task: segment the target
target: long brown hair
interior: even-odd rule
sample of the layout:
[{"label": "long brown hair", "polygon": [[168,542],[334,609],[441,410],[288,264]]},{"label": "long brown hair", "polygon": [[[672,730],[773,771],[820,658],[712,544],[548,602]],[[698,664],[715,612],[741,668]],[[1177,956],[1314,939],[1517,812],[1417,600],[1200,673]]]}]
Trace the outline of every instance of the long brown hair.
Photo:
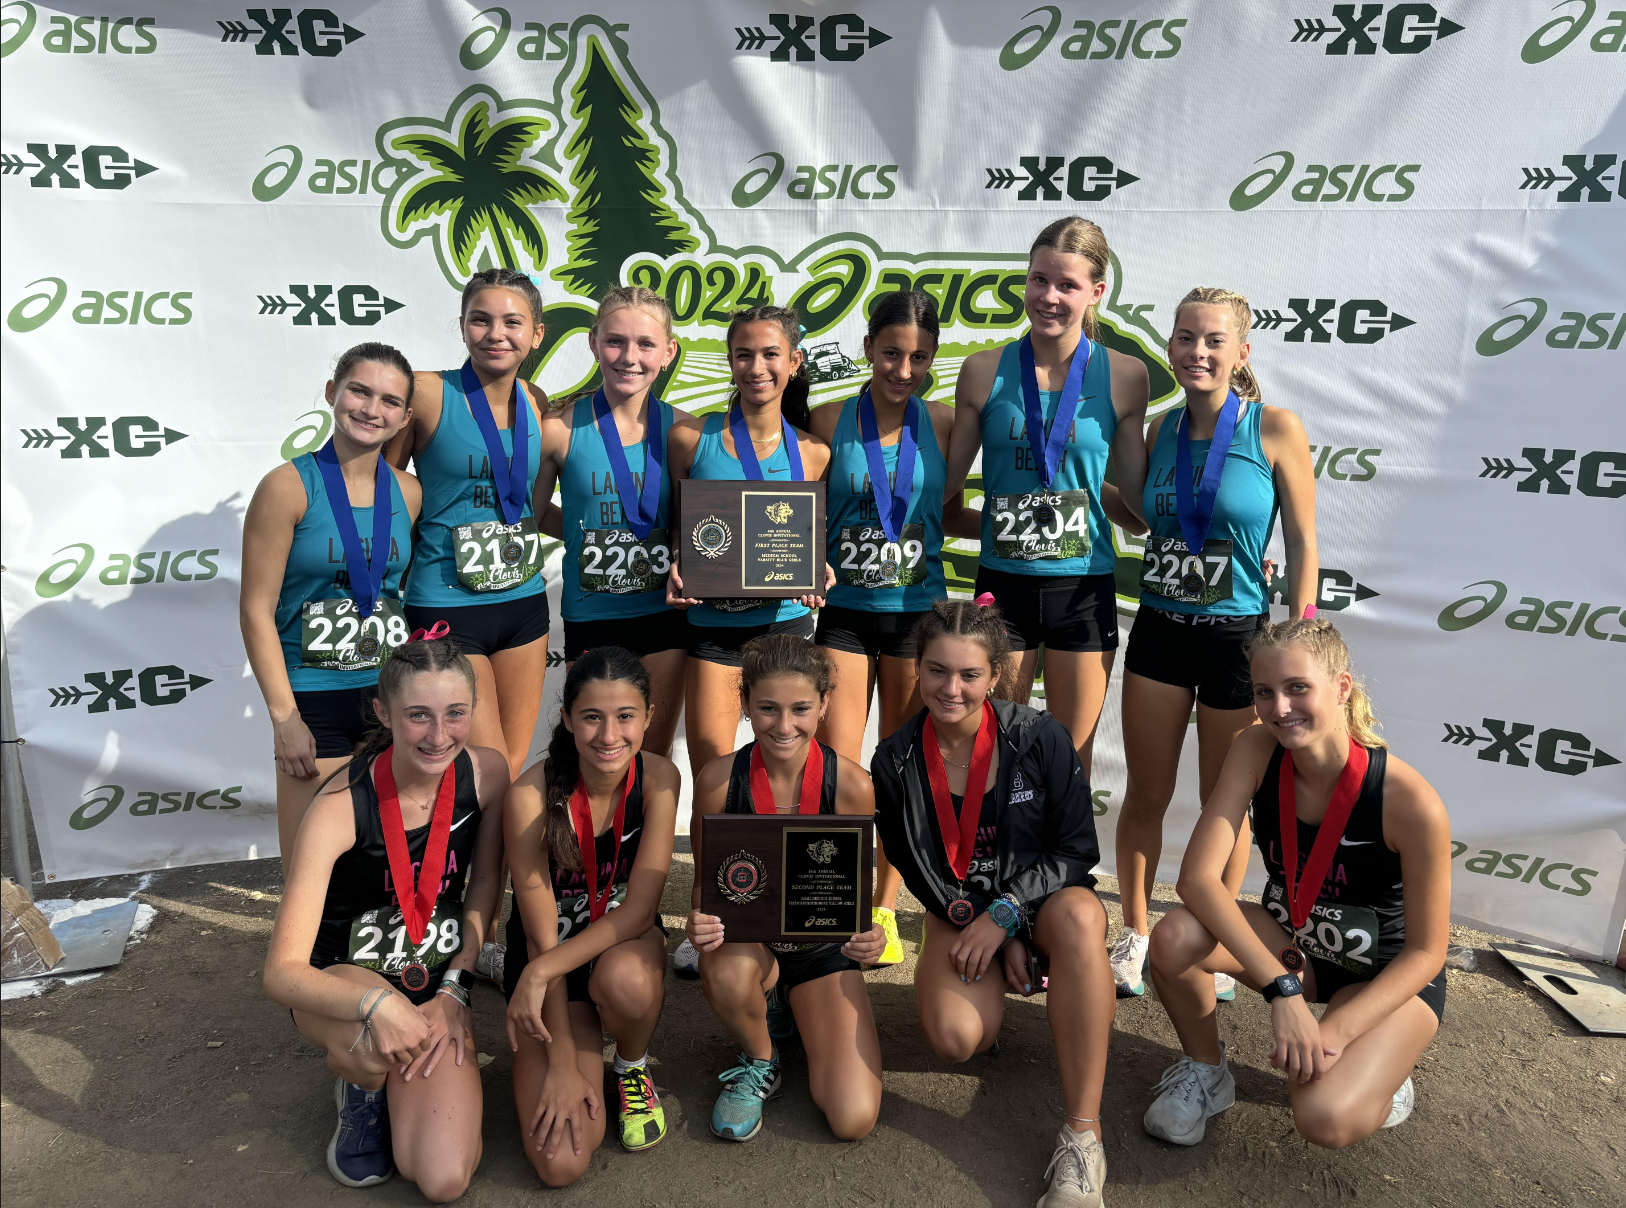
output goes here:
[{"label": "long brown hair", "polygon": [[997,605],[991,602],[984,605],[965,599],[935,599],[931,609],[920,617],[914,629],[915,659],[917,669],[930,643],[941,637],[962,637],[974,641],[984,649],[991,669],[997,678],[988,696],[997,699],[1014,699],[1016,665],[1005,621]]},{"label": "long brown hair", "polygon": [[[1104,233],[1097,224],[1078,216],[1069,216],[1050,223],[1037,236],[1030,248],[1030,263],[1034,254],[1043,247],[1059,253],[1083,256],[1094,267],[1090,278],[1093,284],[1104,281],[1110,264],[1110,250]],[[1087,306],[1083,324],[1084,336],[1093,340],[1097,338],[1098,327],[1095,303]]]},{"label": "long brown hair", "polygon": [[[727,330],[725,343],[732,373],[732,339],[740,327],[750,322],[773,322],[780,326],[785,335],[788,346],[793,352],[800,348],[802,340],[799,313],[792,309],[769,305],[735,311]],[[810,425],[809,382],[805,351],[802,363],[787,384],[780,402],[782,415],[794,426],[805,431]],[[739,391],[736,386],[729,396],[728,409],[732,409],[739,401]]]},{"label": "long brown hair", "polygon": [[1352,682],[1350,694],[1344,703],[1345,727],[1355,741],[1365,748],[1386,748],[1388,743],[1377,734],[1378,726],[1370,699],[1361,680],[1352,671],[1348,646],[1339,631],[1327,620],[1316,616],[1266,624],[1255,636],[1247,648],[1250,659],[1262,650],[1297,646],[1305,648],[1331,677],[1349,672]]},{"label": "long brown hair", "polygon": [[748,705],[752,689],[759,681],[779,676],[799,676],[808,679],[822,699],[834,687],[834,676],[830,661],[822,648],[803,638],[790,634],[770,634],[750,640],[743,646],[741,656],[741,705]]}]

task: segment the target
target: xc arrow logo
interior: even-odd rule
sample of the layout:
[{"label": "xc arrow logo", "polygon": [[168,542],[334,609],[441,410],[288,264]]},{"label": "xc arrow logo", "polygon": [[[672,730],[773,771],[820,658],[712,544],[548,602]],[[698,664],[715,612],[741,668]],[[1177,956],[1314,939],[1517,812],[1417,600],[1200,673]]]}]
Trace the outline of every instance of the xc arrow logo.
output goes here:
[{"label": "xc arrow logo", "polygon": [[[175,665],[161,665],[143,669],[138,675],[133,669],[86,673],[83,677],[90,690],[71,685],[48,689],[53,697],[49,707],[74,706],[90,695],[95,697],[87,707],[89,714],[135,709],[138,703],[153,707],[176,704],[199,688],[212,682],[211,678],[187,672]],[[131,696],[132,680],[136,696]]]},{"label": "xc arrow logo", "polygon": [[1556,184],[1568,182],[1555,199],[1560,203],[1589,202],[1608,202],[1613,200],[1612,184],[1618,186],[1618,194],[1626,198],[1626,170],[1612,176],[1608,173],[1620,162],[1617,154],[1580,154],[1562,155],[1563,174],[1549,167],[1523,167],[1524,180],[1519,186],[1520,190],[1549,190]]},{"label": "xc arrow logo", "polygon": [[1443,723],[1446,733],[1440,742],[1470,749],[1482,742],[1488,745],[1476,752],[1477,760],[1523,768],[1533,762],[1529,750],[1534,747],[1534,764],[1543,770],[1561,775],[1576,776],[1593,769],[1619,765],[1622,761],[1598,747],[1583,734],[1559,728],[1547,728],[1537,734],[1534,725],[1486,717],[1479,723],[1487,732],[1481,735],[1473,725]]},{"label": "xc arrow logo", "polygon": [[[291,300],[279,294],[255,296],[260,304],[259,314],[278,316],[297,308],[291,323],[300,326],[333,326],[340,322],[350,326],[371,326],[405,305],[368,285],[345,285],[336,290],[329,284],[291,284],[288,288],[295,298]],[[337,313],[330,307],[337,302]]]},{"label": "xc arrow logo", "polygon": [[[115,452],[122,457],[142,458],[153,456],[171,444],[189,438],[187,433],[164,426],[149,416],[123,416],[114,418],[110,426],[105,416],[72,417],[64,416],[56,419],[65,431],[59,433],[49,429],[21,428],[24,449],[51,449],[57,441],[67,442],[58,455],[65,459],[105,459]],[[112,438],[112,450],[103,442],[104,427]]]},{"label": "xc arrow logo", "polygon": [[859,15],[852,13],[831,14],[817,22],[817,50],[811,42],[815,31],[815,20],[811,15],[775,13],[768,16],[771,31],[759,26],[735,27],[737,52],[755,52],[775,43],[768,57],[773,62],[811,62],[817,57],[836,62],[854,61],[881,44],[892,40],[892,36],[865,22]]},{"label": "xc arrow logo", "polygon": [[[1141,179],[1124,169],[1118,169],[1110,159],[1099,156],[1077,156],[1069,162],[1064,156],[1020,156],[1019,171],[1006,168],[986,168],[987,178],[984,188],[1002,190],[1012,188],[1026,178],[1016,197],[1022,201],[1059,201],[1063,194],[1076,201],[1101,201],[1113,192]],[[1064,166],[1066,170],[1065,182],[1059,179]]]}]

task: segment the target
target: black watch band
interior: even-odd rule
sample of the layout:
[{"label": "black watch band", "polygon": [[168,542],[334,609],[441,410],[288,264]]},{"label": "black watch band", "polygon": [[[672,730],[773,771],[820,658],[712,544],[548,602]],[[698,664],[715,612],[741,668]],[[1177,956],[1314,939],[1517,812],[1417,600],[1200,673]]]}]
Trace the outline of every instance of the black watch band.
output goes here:
[{"label": "black watch band", "polygon": [[1304,993],[1302,983],[1294,973],[1286,973],[1261,987],[1262,998],[1268,1003],[1280,997],[1300,996]]}]

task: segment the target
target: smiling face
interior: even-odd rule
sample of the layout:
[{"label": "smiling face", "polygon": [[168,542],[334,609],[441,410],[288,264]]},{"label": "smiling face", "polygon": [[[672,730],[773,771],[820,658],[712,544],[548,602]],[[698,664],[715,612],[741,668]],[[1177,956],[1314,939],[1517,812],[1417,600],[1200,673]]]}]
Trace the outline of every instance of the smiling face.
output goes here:
[{"label": "smiling face", "polygon": [[937,726],[959,726],[974,717],[980,717],[984,702],[998,682],[987,652],[980,642],[972,638],[945,634],[929,642],[917,660],[918,682],[922,700]]},{"label": "smiling face", "polygon": [[474,694],[469,681],[458,671],[450,669],[415,673],[402,680],[389,704],[375,699],[374,708],[379,720],[391,730],[398,759],[402,759],[416,772],[425,776],[440,776],[467,744],[473,714]]},{"label": "smiling face", "polygon": [[815,684],[804,675],[782,675],[762,678],[753,685],[745,702],[745,713],[765,759],[791,760],[801,754],[815,738],[817,729],[827,707],[827,698],[820,695]]},{"label": "smiling face", "polygon": [[1176,317],[1175,329],[1168,346],[1169,364],[1180,386],[1191,392],[1205,392],[1229,389],[1233,370],[1247,363],[1251,345],[1238,337],[1235,315],[1229,305],[1189,303],[1181,307]]},{"label": "smiling face", "polygon": [[462,334],[471,359],[476,367],[497,376],[517,371],[527,355],[541,344],[544,334],[544,326],[532,312],[526,297],[515,290],[494,286],[481,289],[470,298],[461,322]]},{"label": "smiling face", "polygon": [[380,449],[404,427],[410,414],[407,399],[411,384],[401,371],[389,364],[373,361],[358,361],[342,381],[330,381],[326,387],[326,397],[334,412],[334,431],[364,449]]},{"label": "smiling face", "polygon": [[1255,710],[1260,719],[1284,748],[1300,749],[1316,741],[1347,733],[1344,706],[1352,691],[1353,679],[1348,671],[1331,675],[1309,649],[1300,645],[1263,648],[1251,657]]},{"label": "smiling face", "polygon": [[865,355],[872,365],[870,388],[872,398],[893,405],[903,405],[911,395],[919,392],[935,358],[938,344],[928,331],[919,326],[898,324],[883,328],[877,336],[864,338]]},{"label": "smiling face", "polygon": [[784,328],[779,323],[767,320],[742,323],[734,332],[729,345],[730,362],[733,381],[739,392],[742,405],[763,406],[777,401],[802,364],[803,353],[792,347]]},{"label": "smiling face", "polygon": [[613,311],[598,322],[597,332],[589,335],[589,345],[600,366],[606,395],[629,398],[651,389],[660,374],[678,354],[677,342],[668,335],[661,318],[641,308],[628,306]]},{"label": "smiling face", "polygon": [[1044,339],[1058,339],[1081,328],[1089,306],[1098,304],[1105,291],[1105,282],[1094,280],[1095,265],[1084,255],[1058,252],[1052,248],[1042,247],[1035,250],[1031,258],[1025,286],[1025,306],[1033,336]]},{"label": "smiling face", "polygon": [[622,774],[640,749],[649,720],[649,709],[643,695],[635,685],[621,680],[593,680],[582,687],[568,711],[561,714],[564,724],[573,737],[583,769],[593,768],[612,774]]}]

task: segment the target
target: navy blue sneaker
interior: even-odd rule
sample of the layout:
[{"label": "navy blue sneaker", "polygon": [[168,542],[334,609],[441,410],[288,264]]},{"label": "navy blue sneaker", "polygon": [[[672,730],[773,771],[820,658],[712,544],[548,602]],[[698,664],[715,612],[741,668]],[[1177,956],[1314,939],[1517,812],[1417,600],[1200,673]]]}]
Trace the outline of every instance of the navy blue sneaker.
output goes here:
[{"label": "navy blue sneaker", "polygon": [[781,981],[773,989],[766,992],[767,1026],[771,1040],[777,1044],[788,1041],[798,1036],[798,1026]]},{"label": "navy blue sneaker", "polygon": [[336,1079],[335,1097],[338,1113],[338,1123],[327,1150],[328,1167],[334,1178],[343,1185],[356,1188],[378,1185],[394,1174],[385,1088],[372,1092],[340,1079]]}]

